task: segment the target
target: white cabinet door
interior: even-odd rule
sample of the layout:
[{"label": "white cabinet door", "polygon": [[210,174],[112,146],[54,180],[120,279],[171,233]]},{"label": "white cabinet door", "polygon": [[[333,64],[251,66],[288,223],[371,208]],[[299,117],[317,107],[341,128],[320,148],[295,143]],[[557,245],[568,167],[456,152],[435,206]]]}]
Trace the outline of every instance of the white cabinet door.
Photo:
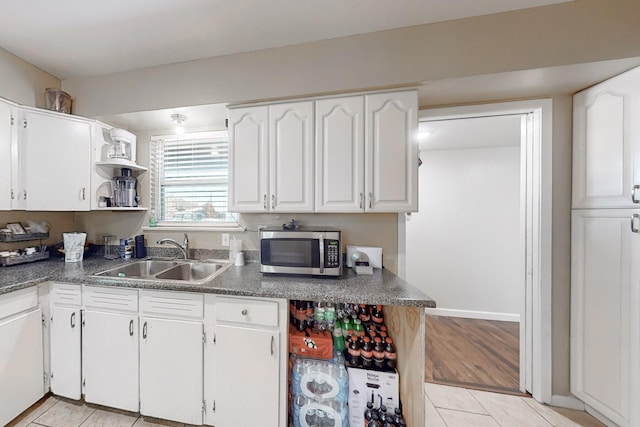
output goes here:
[{"label": "white cabinet door", "polygon": [[13,167],[12,162],[12,132],[14,119],[12,115],[12,107],[8,104],[0,101],[0,210],[10,210],[12,207],[12,196],[15,197],[15,193],[12,192],[12,171]]},{"label": "white cabinet door", "polygon": [[417,190],[418,180],[417,170],[418,166],[418,148],[416,139],[417,127],[417,91],[412,91],[373,94],[365,96],[366,122],[365,138],[366,178],[366,200],[365,209],[369,211],[390,212],[400,212],[417,211],[418,194]]},{"label": "white cabinet door", "polygon": [[571,308],[571,392],[586,403],[616,423],[622,426],[640,426],[640,416],[637,403],[640,399],[640,331],[640,233],[640,210],[600,209],[596,210],[574,210],[572,215],[572,277]]},{"label": "white cabinet door", "polygon": [[279,374],[279,332],[224,325],[218,325],[215,329],[216,344],[214,350],[214,376],[213,383],[215,404],[214,423],[217,427],[252,426],[279,426],[285,424],[279,418],[279,405],[285,403],[279,401]]},{"label": "white cabinet door", "polygon": [[70,117],[66,117],[26,110],[23,113],[23,119],[26,123],[26,128],[22,128],[21,143],[24,147],[24,156],[21,162],[24,172],[27,210],[52,211],[81,211],[90,209],[91,127],[89,121]]},{"label": "white cabinet door", "polygon": [[140,413],[144,415],[196,425],[203,424],[203,322],[197,322],[141,317],[140,366]]},{"label": "white cabinet door", "polygon": [[62,307],[54,305],[51,311],[51,384],[52,392],[57,395],[77,400],[81,398],[81,310],[77,308]]},{"label": "white cabinet door", "polygon": [[640,125],[637,120],[640,115],[640,68],[637,68],[574,95],[573,132],[573,208],[594,208],[639,207],[640,199]]},{"label": "white cabinet door", "polygon": [[43,383],[44,379],[43,360],[42,317],[42,310],[38,309],[29,313],[23,314],[0,321],[0,425],[5,425],[44,395]]},{"label": "white cabinet door", "polygon": [[314,176],[313,172],[314,130],[313,101],[269,105],[269,150],[270,154],[269,207],[270,212],[313,212],[313,198]]},{"label": "white cabinet door", "polygon": [[229,109],[229,212],[267,212],[268,182],[269,177],[268,164],[268,108],[264,106],[244,108]]},{"label": "white cabinet door", "polygon": [[315,109],[316,127],[315,150],[315,209],[319,212],[360,212],[364,210],[364,96],[332,98],[316,101]]},{"label": "white cabinet door", "polygon": [[83,314],[83,332],[82,341],[83,355],[82,359],[84,375],[83,385],[86,402],[93,403],[138,413],[139,407],[139,376],[138,367],[139,351],[138,316],[131,314],[123,314],[86,310]]}]

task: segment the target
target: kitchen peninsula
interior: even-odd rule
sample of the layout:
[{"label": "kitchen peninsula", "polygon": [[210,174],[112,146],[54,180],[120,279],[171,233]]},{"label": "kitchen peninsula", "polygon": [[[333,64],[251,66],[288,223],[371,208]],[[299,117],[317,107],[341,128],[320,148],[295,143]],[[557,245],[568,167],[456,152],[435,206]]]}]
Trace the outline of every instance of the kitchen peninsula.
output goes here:
[{"label": "kitchen peninsula", "polygon": [[[59,260],[53,260],[3,269],[0,278],[0,315],[6,298],[34,287],[51,287],[50,297],[54,299],[54,287],[58,284],[63,284],[69,289],[99,290],[104,289],[130,292],[140,296],[140,305],[143,306],[143,293],[168,294],[175,295],[180,294],[201,298],[195,303],[202,305],[204,300],[204,327],[207,328],[207,301],[215,299],[221,308],[221,302],[231,303],[245,299],[256,302],[280,301],[279,323],[287,324],[288,309],[286,302],[297,299],[384,305],[387,326],[398,350],[398,369],[400,376],[400,394],[406,419],[409,426],[424,426],[424,400],[422,388],[424,375],[424,307],[436,307],[434,301],[406,282],[387,270],[378,270],[372,275],[357,275],[349,269],[339,278],[317,278],[293,276],[274,276],[264,275],[259,272],[259,263],[251,262],[241,267],[231,266],[212,280],[201,284],[191,284],[174,281],[153,282],[133,279],[100,277],[93,275],[127,261],[94,258],[78,263],[65,263]],[[279,425],[286,425],[286,398],[281,397],[279,404]],[[281,386],[286,383],[286,369],[280,369]],[[208,378],[205,353],[205,396]],[[282,334],[282,348],[286,348],[286,333]],[[203,424],[211,424],[210,419],[205,415]],[[38,303],[44,309],[48,302],[42,300]],[[139,327],[144,328],[141,311]],[[219,320],[222,311],[219,307],[216,315]]]}]

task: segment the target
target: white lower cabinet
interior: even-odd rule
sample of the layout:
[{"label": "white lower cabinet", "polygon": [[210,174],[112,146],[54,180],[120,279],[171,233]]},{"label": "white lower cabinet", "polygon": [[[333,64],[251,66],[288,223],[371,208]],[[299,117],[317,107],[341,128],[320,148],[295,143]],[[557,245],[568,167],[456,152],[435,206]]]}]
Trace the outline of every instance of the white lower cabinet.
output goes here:
[{"label": "white lower cabinet", "polygon": [[83,388],[86,402],[98,404],[134,412],[139,412],[139,354],[138,299],[137,290],[106,288],[85,286],[83,293],[84,308],[82,326],[82,350]]},{"label": "white lower cabinet", "polygon": [[287,425],[286,368],[288,359],[286,333],[287,303],[283,300],[207,296],[205,318],[208,339],[205,348],[205,401],[207,405],[205,424],[221,427],[246,426],[258,425],[283,427]]},{"label": "white lower cabinet", "polygon": [[572,215],[572,276],[571,309],[571,392],[588,405],[620,426],[629,427],[640,425],[640,363],[640,265],[637,260],[640,256],[640,210],[616,209],[595,209],[591,210],[574,210]]},{"label": "white lower cabinet", "polygon": [[50,344],[51,382],[51,391],[57,395],[77,400],[81,399],[81,286],[77,285],[53,283],[50,296],[51,300]]},{"label": "white lower cabinet", "polygon": [[140,349],[140,414],[197,425],[203,423],[203,349],[203,326],[201,322],[142,317],[141,321],[142,329]]},{"label": "white lower cabinet", "polygon": [[84,377],[83,384],[86,402],[93,403],[134,412],[139,412],[138,335],[138,315],[103,312],[86,310],[83,314],[83,365]]},{"label": "white lower cabinet", "polygon": [[203,344],[204,328],[203,323],[204,295],[182,292],[152,291],[142,290],[140,294],[140,414],[196,425],[203,424]]},{"label": "white lower cabinet", "polygon": [[43,343],[42,334],[42,310],[37,307],[37,288],[33,288],[0,296],[0,425],[4,425],[14,418],[44,395]]}]

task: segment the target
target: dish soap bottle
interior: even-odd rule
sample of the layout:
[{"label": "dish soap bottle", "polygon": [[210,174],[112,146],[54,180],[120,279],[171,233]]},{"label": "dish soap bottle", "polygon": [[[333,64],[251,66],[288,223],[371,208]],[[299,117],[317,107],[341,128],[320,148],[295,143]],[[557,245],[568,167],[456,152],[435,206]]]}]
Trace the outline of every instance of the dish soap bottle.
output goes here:
[{"label": "dish soap bottle", "polygon": [[157,219],[155,215],[155,211],[156,210],[152,209],[149,218],[149,227],[156,227],[157,225]]}]

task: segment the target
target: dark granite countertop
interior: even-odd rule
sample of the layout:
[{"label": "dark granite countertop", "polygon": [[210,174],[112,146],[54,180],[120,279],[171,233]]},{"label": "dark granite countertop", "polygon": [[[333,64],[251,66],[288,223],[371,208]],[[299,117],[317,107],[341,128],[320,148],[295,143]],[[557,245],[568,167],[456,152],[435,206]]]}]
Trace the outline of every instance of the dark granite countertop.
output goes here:
[{"label": "dark granite countertop", "polygon": [[202,284],[187,284],[177,281],[153,281],[118,278],[95,277],[94,274],[127,262],[138,261],[110,260],[96,257],[87,259],[78,263],[65,263],[63,259],[54,259],[15,266],[0,268],[0,295],[47,281],[135,288],[210,293],[229,295],[308,300],[427,307],[435,307],[435,301],[413,286],[387,270],[375,270],[374,275],[357,275],[350,268],[339,278],[312,277],[289,275],[267,275],[259,272],[259,262],[249,262],[243,267],[231,266],[212,280]]}]

